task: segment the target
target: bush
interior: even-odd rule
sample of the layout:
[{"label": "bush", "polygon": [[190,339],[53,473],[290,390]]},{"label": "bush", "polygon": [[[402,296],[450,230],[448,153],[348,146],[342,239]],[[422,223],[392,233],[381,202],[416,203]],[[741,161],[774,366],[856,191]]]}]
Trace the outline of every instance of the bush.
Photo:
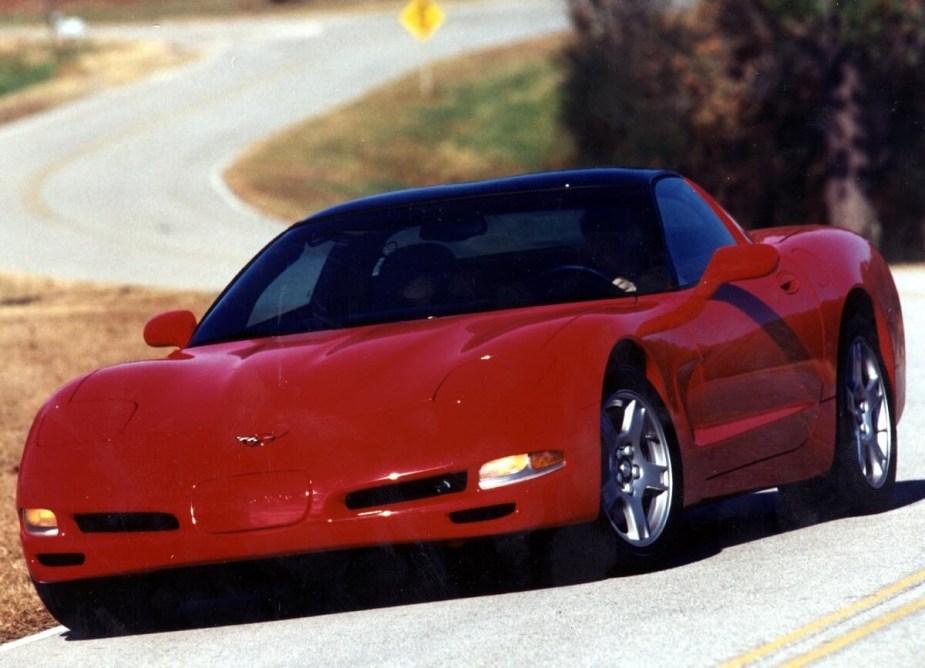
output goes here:
[{"label": "bush", "polygon": [[564,122],[573,132],[584,163],[642,164],[675,168],[687,173],[717,193],[745,225],[755,227],[808,222],[838,224],[866,235],[894,259],[922,259],[925,203],[921,157],[925,144],[925,8],[909,0],[857,0],[849,4],[818,0],[702,0],[686,10],[674,10],[669,3],[638,0],[570,0],[576,40],[568,52],[569,73],[563,103]]}]

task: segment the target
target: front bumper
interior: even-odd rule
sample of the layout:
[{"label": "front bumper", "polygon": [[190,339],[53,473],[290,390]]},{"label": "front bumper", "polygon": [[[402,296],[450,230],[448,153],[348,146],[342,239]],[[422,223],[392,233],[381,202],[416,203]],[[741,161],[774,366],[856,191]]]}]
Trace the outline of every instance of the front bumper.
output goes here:
[{"label": "front bumper", "polygon": [[[577,485],[573,477],[575,467],[568,466],[551,474],[514,485],[488,490],[479,489],[471,471],[465,472],[466,486],[407,500],[390,496],[389,484],[370,487],[359,503],[349,503],[350,492],[324,494],[308,490],[300,507],[292,488],[270,494],[258,485],[250,489],[238,479],[237,497],[228,502],[242,507],[263,505],[264,513],[214,512],[204,517],[195,504],[155,504],[140,508],[116,508],[104,513],[58,512],[57,535],[35,535],[22,527],[22,547],[33,579],[39,582],[56,582],[154,571],[162,569],[390,544],[457,540],[519,532],[593,520],[597,506],[597,486]],[[453,480],[452,473],[419,477],[418,489]],[[290,482],[300,479],[298,472],[283,472]],[[279,476],[270,473],[275,485]]]}]

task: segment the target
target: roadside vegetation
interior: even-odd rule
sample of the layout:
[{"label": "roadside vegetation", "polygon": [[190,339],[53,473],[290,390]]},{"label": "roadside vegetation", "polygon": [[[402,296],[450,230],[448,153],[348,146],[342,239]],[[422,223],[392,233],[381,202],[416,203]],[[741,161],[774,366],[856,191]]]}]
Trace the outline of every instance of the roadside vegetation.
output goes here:
[{"label": "roadside vegetation", "polygon": [[33,44],[25,48],[19,45],[4,44],[0,46],[0,96],[6,95],[52,78],[58,69],[61,60],[50,45],[43,44],[39,45]]},{"label": "roadside vegetation", "polygon": [[10,38],[0,41],[0,123],[5,123],[46,110],[105,88],[125,84],[156,71],[188,62],[195,55],[171,44],[152,42],[79,42],[57,46],[49,39]]},{"label": "roadside vegetation", "polygon": [[412,74],[320,119],[314,119],[274,137],[243,155],[226,173],[227,182],[240,197],[258,207],[290,222],[327,206],[359,196],[408,187],[498,177],[517,173],[568,167],[574,151],[568,134],[562,131],[559,121],[558,93],[564,71],[559,57],[565,38],[546,38],[435,64],[432,74],[433,90],[422,90],[420,74]]},{"label": "roadside vegetation", "polygon": [[581,164],[640,164],[678,169],[714,193],[748,227],[816,223],[842,226],[868,237],[891,261],[922,261],[925,257],[925,162],[925,4],[910,0],[854,0],[840,3],[827,0],[701,0],[695,3],[671,3],[666,0],[569,0],[575,32],[567,53],[567,79],[562,114],[576,143]]}]

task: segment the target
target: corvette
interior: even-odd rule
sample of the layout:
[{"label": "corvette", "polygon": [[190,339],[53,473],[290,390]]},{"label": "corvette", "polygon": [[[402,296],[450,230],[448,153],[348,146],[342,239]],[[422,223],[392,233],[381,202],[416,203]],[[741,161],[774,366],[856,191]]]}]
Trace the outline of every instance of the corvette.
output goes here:
[{"label": "corvette", "polygon": [[143,331],[148,345],[173,349],[165,357],[100,369],[66,384],[41,407],[24,448],[17,495],[23,552],[40,597],[56,617],[68,626],[91,625],[99,597],[84,595],[140,574],[375,545],[460,541],[583,524],[605,529],[618,565],[644,565],[672,550],[683,509],[710,500],[777,486],[785,512],[810,518],[888,509],[896,474],[898,422],[905,403],[904,333],[899,300],[889,269],[875,249],[858,235],[830,227],[775,228],[746,233],[702,188],[673,172],[597,168],[387,193],[335,206],[285,230],[245,267],[201,319],[180,310],[153,317]]}]

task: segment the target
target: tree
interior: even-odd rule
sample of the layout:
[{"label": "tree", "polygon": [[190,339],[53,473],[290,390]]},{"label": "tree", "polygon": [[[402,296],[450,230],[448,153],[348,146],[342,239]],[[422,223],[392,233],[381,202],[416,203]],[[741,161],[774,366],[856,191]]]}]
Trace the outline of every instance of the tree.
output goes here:
[{"label": "tree", "polygon": [[[666,0],[571,0],[571,12],[577,36],[566,53],[570,75],[565,85],[563,101],[563,115],[566,126],[572,128],[582,161],[588,163],[610,162],[617,158],[623,165],[643,165],[666,162],[684,150],[688,140],[678,122],[685,114],[685,100],[677,91],[672,62],[684,33],[665,19]],[[645,127],[641,127],[639,121],[646,118]]]},{"label": "tree", "polygon": [[[923,197],[915,185],[923,171],[916,166],[923,147],[922,112],[925,99],[925,18],[921,4],[907,0],[857,0],[848,3],[831,0],[712,0],[701,3],[697,22],[724,36],[723,70],[738,86],[740,132],[726,152],[742,153],[749,142],[762,143],[759,134],[766,138],[775,187],[797,195],[804,219],[851,228],[896,253],[915,237],[921,254]],[[891,206],[888,189],[905,200],[903,207]],[[790,222],[773,216],[767,223]],[[883,235],[884,224],[889,228],[889,241]],[[788,215],[794,215],[793,207],[783,206]]]},{"label": "tree", "polygon": [[[925,8],[915,0],[702,0],[686,14],[650,10],[647,31],[659,37],[655,61],[672,65],[658,70],[659,82],[648,82],[652,67],[617,40],[594,48],[607,52],[608,66],[588,67],[589,44],[605,44],[584,25],[607,25],[639,2],[620,0],[572,0],[577,42],[571,53],[567,110],[581,105],[570,97],[581,91],[573,83],[594,79],[587,72],[597,72],[594,87],[633,97],[642,92],[643,105],[626,100],[612,107],[621,127],[634,126],[646,139],[633,138],[631,131],[621,130],[618,141],[607,142],[598,136],[577,142],[600,150],[587,156],[590,162],[617,161],[649,142],[660,148],[646,152],[650,164],[680,168],[716,191],[747,225],[760,226],[806,222],[838,224],[864,234],[895,258],[920,259],[925,251],[925,167],[921,166],[925,140]],[[672,96],[662,107],[669,113],[658,116],[658,96]],[[601,130],[571,126],[580,135]]]}]

